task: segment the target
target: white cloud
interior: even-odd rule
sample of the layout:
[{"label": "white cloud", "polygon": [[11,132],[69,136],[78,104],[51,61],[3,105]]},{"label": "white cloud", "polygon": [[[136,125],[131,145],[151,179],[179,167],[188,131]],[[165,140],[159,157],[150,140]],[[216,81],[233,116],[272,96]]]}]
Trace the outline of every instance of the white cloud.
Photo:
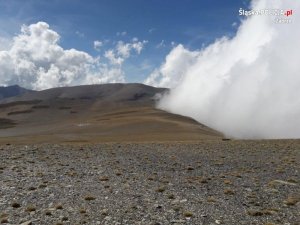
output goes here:
[{"label": "white cloud", "polygon": [[122,65],[122,64],[124,61],[125,60],[131,56],[132,52],[135,52],[136,54],[140,54],[144,47],[144,46],[147,42],[146,40],[142,41],[138,41],[138,40],[139,39],[135,38],[131,41],[133,42],[125,43],[122,41],[118,41],[117,45],[116,45],[115,49],[111,49],[106,51],[104,56],[108,59],[109,59],[112,64],[118,65]]},{"label": "white cloud", "polygon": [[121,32],[117,32],[117,34],[115,35],[120,36],[126,36],[127,34],[127,32],[125,31]]},{"label": "white cloud", "polygon": [[151,85],[155,86],[168,87],[175,87],[182,82],[182,78],[186,73],[189,68],[195,63],[198,52],[192,52],[184,48],[183,45],[178,45],[169,53],[164,64],[160,68],[155,70],[146,80],[145,83]]},{"label": "white cloud", "polygon": [[157,28],[152,28],[148,30],[149,33],[153,33],[156,29]]},{"label": "white cloud", "polygon": [[94,48],[96,51],[100,51],[101,47],[103,46],[103,42],[99,41],[100,40],[95,40],[94,43]]},{"label": "white cloud", "polygon": [[157,43],[156,48],[162,48],[166,47],[165,41],[163,40],[158,44]]},{"label": "white cloud", "polygon": [[237,22],[233,22],[232,25],[232,27],[237,27],[238,25],[238,23]]},{"label": "white cloud", "polygon": [[130,43],[126,43],[126,45],[123,41],[119,41],[117,44],[116,50],[118,55],[122,56],[122,57],[126,58],[130,56],[130,52],[132,49],[132,47]]},{"label": "white cloud", "polygon": [[[228,135],[239,138],[300,138],[300,87],[300,66],[299,62],[300,56],[300,33],[299,26],[300,14],[295,14],[289,18],[293,20],[291,24],[276,24],[273,16],[251,16],[242,22],[235,37],[231,39],[225,37],[217,40],[212,44],[201,50],[191,51],[179,45],[172,50],[166,58],[165,63],[146,79],[146,83],[158,86],[172,87],[170,94],[165,96],[160,102],[159,107],[172,112],[192,117],[199,121]],[[292,9],[296,12],[300,10],[300,2],[292,0],[279,1],[269,0],[253,0],[252,9],[263,9],[267,8]]]},{"label": "white cloud", "polygon": [[117,56],[116,55],[114,51],[115,50],[107,50],[104,55],[108,60],[109,58],[110,63],[114,65],[118,65],[121,66],[124,61],[124,58]]},{"label": "white cloud", "polygon": [[76,31],[75,34],[80,38],[84,38],[85,36],[85,34],[79,31]]},{"label": "white cloud", "polygon": [[9,38],[0,37],[0,51],[4,50],[8,50],[10,48],[11,44],[11,40],[7,39]]},{"label": "white cloud", "polygon": [[73,49],[65,50],[59,44],[60,37],[58,33],[50,29],[48,24],[44,22],[40,22],[27,26],[23,25],[21,29],[21,33],[13,38],[8,49],[0,50],[0,85],[9,85],[18,84],[27,88],[38,89],[36,90],[60,86],[67,86],[83,84],[88,84],[108,82],[125,82],[124,74],[120,68],[100,62],[99,57],[95,58],[85,52]]}]

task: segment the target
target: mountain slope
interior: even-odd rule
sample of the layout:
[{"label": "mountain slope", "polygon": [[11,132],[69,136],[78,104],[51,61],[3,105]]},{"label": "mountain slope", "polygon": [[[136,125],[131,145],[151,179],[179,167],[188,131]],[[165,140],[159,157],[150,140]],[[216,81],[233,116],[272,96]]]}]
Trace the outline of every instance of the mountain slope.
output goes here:
[{"label": "mountain slope", "polygon": [[0,87],[0,100],[7,98],[8,98],[21,95],[25,93],[34,92],[29,90],[28,90],[21,87],[17,85],[13,85],[13,86],[4,87]]},{"label": "mountain slope", "polygon": [[141,84],[104,84],[102,85],[91,85],[71,87],[56,88],[42,91],[32,92],[2,100],[0,106],[1,109],[0,116],[4,121],[9,121],[10,126],[2,125],[7,129],[0,129],[0,142],[10,140],[14,141],[19,140],[31,142],[91,142],[114,141],[155,141],[178,140],[196,140],[206,138],[219,138],[221,135],[217,132],[189,118],[169,113],[155,108],[155,104],[158,97],[169,89],[157,88]]}]

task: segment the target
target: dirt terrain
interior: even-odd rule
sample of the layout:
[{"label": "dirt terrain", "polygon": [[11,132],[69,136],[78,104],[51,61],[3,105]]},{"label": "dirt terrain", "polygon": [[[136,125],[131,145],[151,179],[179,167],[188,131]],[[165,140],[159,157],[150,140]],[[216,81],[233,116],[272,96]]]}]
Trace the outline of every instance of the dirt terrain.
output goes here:
[{"label": "dirt terrain", "polygon": [[156,109],[155,105],[158,97],[167,91],[167,89],[155,88],[140,84],[105,84],[103,85],[93,85],[73,87],[57,88],[36,92],[28,92],[21,96],[5,99],[0,102],[0,143],[6,144],[6,142],[21,143],[59,143],[82,142],[133,141],[167,141],[176,140],[178,141],[222,138],[221,134],[190,118],[177,115]]},{"label": "dirt terrain", "polygon": [[169,113],[155,108],[157,98],[169,90],[137,84],[110,84],[50,89],[38,92],[28,92],[20,96],[5,99],[0,102],[0,224],[45,225],[79,224],[100,225],[167,225],[171,224],[210,225],[220,224],[235,225],[300,225],[300,140],[292,140],[238,141],[225,138],[222,134],[190,118]]},{"label": "dirt terrain", "polygon": [[300,225],[300,179],[299,175],[300,157],[299,151],[300,141],[287,140],[275,141],[230,141],[204,140],[196,143],[120,143],[65,145],[46,144],[42,145],[5,145],[0,147],[0,220],[2,224],[47,224],[51,225],[70,224],[146,224],[189,224],[193,225],[222,224],[268,225],[281,224]]}]

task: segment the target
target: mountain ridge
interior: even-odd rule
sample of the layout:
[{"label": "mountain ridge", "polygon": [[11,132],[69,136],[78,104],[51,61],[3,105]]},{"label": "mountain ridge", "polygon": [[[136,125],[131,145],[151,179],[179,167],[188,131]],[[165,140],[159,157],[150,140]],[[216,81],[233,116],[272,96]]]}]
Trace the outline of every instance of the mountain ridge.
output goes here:
[{"label": "mountain ridge", "polygon": [[34,92],[35,91],[31,90],[21,87],[18,85],[13,85],[9,86],[0,86],[0,102],[3,98],[4,99],[17,96],[30,92]]},{"label": "mountain ridge", "polygon": [[[130,94],[133,97],[144,97],[140,95],[146,94],[150,95],[157,92],[162,93],[169,90],[166,88],[158,88],[143,84],[137,83],[109,83],[107,84],[81,85],[77,86],[58,87],[37,91],[33,91],[29,90],[19,95],[7,97],[4,100],[0,101],[0,104],[5,103],[17,101],[44,100],[48,100],[52,98],[97,98],[107,96],[121,97],[120,95],[124,95],[123,97],[129,97]],[[26,91],[27,89],[22,88]]]},{"label": "mountain ridge", "polygon": [[0,125],[0,141],[14,141],[21,140],[27,142],[88,142],[143,141],[159,141],[213,139],[222,137],[222,134],[190,118],[170,113],[156,108],[156,104],[159,98],[169,91],[165,88],[157,88],[138,83],[128,84],[118,84],[85,85],[81,86],[55,88],[39,91],[27,92],[22,95],[7,98],[0,101],[0,123],[8,123]]}]

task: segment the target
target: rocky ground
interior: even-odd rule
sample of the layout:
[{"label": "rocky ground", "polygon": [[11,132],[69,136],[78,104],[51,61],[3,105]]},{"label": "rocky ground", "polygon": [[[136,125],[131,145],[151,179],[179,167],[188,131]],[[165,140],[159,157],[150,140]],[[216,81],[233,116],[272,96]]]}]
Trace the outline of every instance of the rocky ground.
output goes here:
[{"label": "rocky ground", "polygon": [[0,224],[49,224],[53,225],[66,224],[129,224],[161,225],[168,224],[195,224],[200,225],[225,224],[234,225],[238,224],[289,225],[300,224],[300,175],[299,171],[300,161],[300,141],[227,141],[202,141],[198,143],[126,143],[71,145],[0,145]]}]

